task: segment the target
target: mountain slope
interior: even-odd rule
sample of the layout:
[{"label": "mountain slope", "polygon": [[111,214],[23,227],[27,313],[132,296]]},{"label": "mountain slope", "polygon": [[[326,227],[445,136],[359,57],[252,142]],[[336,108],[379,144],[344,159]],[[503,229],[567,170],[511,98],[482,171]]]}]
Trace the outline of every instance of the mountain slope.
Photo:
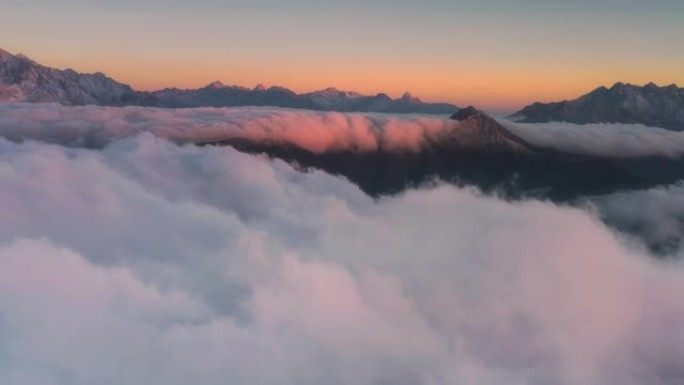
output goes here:
[{"label": "mountain slope", "polygon": [[501,125],[495,120],[476,108],[469,106],[453,114],[449,119],[461,122],[457,128],[447,140],[443,143],[450,146],[465,148],[468,147],[476,148],[480,151],[497,152],[526,153],[532,153],[540,151],[540,150],[513,133]]},{"label": "mountain slope", "polygon": [[341,91],[331,88],[325,90],[302,94],[298,94],[286,88],[257,86],[253,89],[236,86],[226,86],[217,81],[199,89],[184,90],[173,88],[150,92],[137,91],[100,73],[90,74],[81,74],[69,69],[60,70],[43,66],[22,55],[13,55],[0,49],[0,102],[18,101],[27,102],[53,102],[66,105],[139,106],[148,106],[173,108],[206,107],[265,106],[326,111],[448,114],[459,108],[455,105],[444,103],[426,103],[406,93],[402,98],[393,99],[385,94],[370,96]]},{"label": "mountain slope", "polygon": [[520,122],[539,123],[544,123],[552,121],[561,121],[580,124],[593,123],[633,123],[664,128],[677,131],[684,131],[684,88],[680,88],[675,85],[660,87],[652,83],[642,86],[621,83],[617,83],[610,88],[601,87],[584,96],[574,100],[546,104],[538,103],[528,106],[511,116]]}]

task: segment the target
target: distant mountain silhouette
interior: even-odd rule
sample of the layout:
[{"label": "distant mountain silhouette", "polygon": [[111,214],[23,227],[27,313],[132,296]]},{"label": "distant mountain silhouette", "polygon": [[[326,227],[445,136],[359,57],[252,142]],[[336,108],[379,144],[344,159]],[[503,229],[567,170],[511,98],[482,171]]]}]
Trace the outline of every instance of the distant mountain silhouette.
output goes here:
[{"label": "distant mountain silhouette", "polygon": [[521,122],[542,123],[557,121],[581,124],[594,123],[634,123],[680,131],[684,131],[684,88],[680,88],[675,85],[660,87],[652,83],[642,86],[621,83],[617,83],[610,88],[601,87],[575,100],[544,104],[536,103],[526,107],[511,116]]},{"label": "distant mountain silhouette", "polygon": [[53,102],[66,105],[139,106],[148,106],[174,108],[197,107],[267,106],[327,111],[358,112],[449,114],[459,107],[445,103],[425,103],[407,93],[401,98],[393,99],[383,93],[372,96],[363,95],[353,92],[339,91],[333,88],[304,94],[298,94],[286,88],[257,86],[253,89],[236,86],[228,86],[216,81],[202,88],[187,90],[172,88],[151,92],[136,91],[129,86],[115,81],[101,73],[89,74],[81,74],[69,69],[60,70],[43,66],[22,55],[13,55],[0,49],[0,101]]}]

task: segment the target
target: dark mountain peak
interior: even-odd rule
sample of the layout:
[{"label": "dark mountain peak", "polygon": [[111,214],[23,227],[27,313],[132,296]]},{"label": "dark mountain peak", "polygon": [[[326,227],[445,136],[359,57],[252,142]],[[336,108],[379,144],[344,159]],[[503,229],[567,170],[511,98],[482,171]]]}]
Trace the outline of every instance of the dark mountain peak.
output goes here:
[{"label": "dark mountain peak", "polygon": [[[602,95],[607,93],[610,92],[615,89],[617,85],[613,85],[610,89],[605,86],[601,86],[593,90],[589,93],[582,97],[586,97],[592,95]],[[540,105],[544,105],[544,103],[536,102],[532,104],[535,106]]]},{"label": "dark mountain peak", "polygon": [[204,88],[217,89],[225,88],[225,86],[222,82],[217,80],[211,83],[207,86]]},{"label": "dark mountain peak", "polygon": [[266,91],[267,88],[262,84],[261,83],[257,85],[253,88],[253,91],[257,91],[261,92]]},{"label": "dark mountain peak", "polygon": [[499,152],[503,151],[516,153],[525,152],[534,152],[535,148],[531,145],[512,133],[497,121],[482,111],[472,106],[468,106],[453,114],[449,119],[461,122],[454,132],[450,139],[454,142],[461,146]]},{"label": "dark mountain peak", "polygon": [[472,106],[468,106],[459,110],[450,117],[451,120],[465,121],[466,120],[478,118],[485,118],[492,119],[480,110]]},{"label": "dark mountain peak", "polygon": [[267,92],[268,92],[274,93],[272,92],[279,93],[283,93],[291,95],[295,95],[297,94],[293,91],[287,88],[278,86],[273,86],[269,88],[268,87]]},{"label": "dark mountain peak", "polygon": [[611,87],[609,91],[612,93],[617,94],[628,94],[632,93],[639,92],[642,87],[637,86],[629,83],[617,82]]},{"label": "dark mountain peak", "polygon": [[630,84],[622,82],[617,82],[610,88],[613,89],[619,89],[624,88]]},{"label": "dark mountain peak", "polygon": [[402,95],[401,100],[409,102],[420,102],[420,99],[416,97],[415,97],[409,92],[407,91]]}]

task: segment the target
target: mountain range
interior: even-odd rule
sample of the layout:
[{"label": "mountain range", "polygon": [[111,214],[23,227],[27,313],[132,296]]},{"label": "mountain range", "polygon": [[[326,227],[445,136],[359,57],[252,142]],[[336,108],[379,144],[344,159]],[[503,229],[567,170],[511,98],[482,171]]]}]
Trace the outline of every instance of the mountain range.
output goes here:
[{"label": "mountain range", "polygon": [[[171,88],[155,91],[138,91],[101,73],[83,74],[70,69],[61,70],[44,66],[20,54],[14,55],[0,49],[0,102],[16,101],[29,102],[52,102],[67,105],[142,106],[173,108],[206,107],[266,106],[326,111],[439,114],[448,115],[459,110],[458,106],[447,103],[426,103],[406,92],[402,97],[394,99],[383,93],[367,95],[330,88],[324,90],[299,94],[282,87],[265,87],[261,85],[251,88],[225,85],[217,81],[198,89],[183,89]],[[600,87],[577,99],[551,103],[535,103],[525,107],[511,116],[515,121],[531,123],[545,123],[555,121],[581,124],[594,123],[633,123],[679,131],[684,131],[684,88],[673,85],[661,87],[651,83],[641,86],[618,82],[610,88]]]},{"label": "mountain range", "polygon": [[452,114],[459,107],[446,103],[426,103],[406,92],[401,98],[394,99],[383,93],[371,96],[329,88],[321,91],[299,94],[282,87],[265,87],[260,85],[252,89],[236,86],[227,86],[219,82],[214,82],[202,88],[186,90],[173,88],[150,92],[136,90],[101,73],[89,74],[78,73],[70,69],[60,70],[44,66],[22,55],[14,55],[0,49],[0,102],[16,101],[29,102],[51,102],[70,105],[124,106],[128,105],[172,108],[207,107],[268,106],[326,111],[441,114]]},{"label": "mountain range", "polygon": [[684,131],[684,89],[674,85],[660,87],[652,83],[642,86],[622,83],[618,82],[610,88],[600,87],[589,93],[574,100],[544,104],[536,103],[526,107],[514,114],[512,118],[520,122],[543,123],[557,121],[581,124],[594,123],[631,123],[664,128],[677,131]]}]

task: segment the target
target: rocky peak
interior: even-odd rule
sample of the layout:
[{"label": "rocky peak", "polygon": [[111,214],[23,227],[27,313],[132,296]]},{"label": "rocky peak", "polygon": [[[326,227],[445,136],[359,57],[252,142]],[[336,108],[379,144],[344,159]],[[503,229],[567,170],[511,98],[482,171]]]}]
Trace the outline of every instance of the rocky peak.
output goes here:
[{"label": "rocky peak", "polygon": [[596,123],[612,123],[641,124],[678,131],[684,131],[684,89],[679,88],[675,85],[661,87],[652,82],[641,86],[627,83],[617,82],[609,89],[601,87],[575,100],[544,104],[534,104],[524,108],[513,115],[518,121],[536,123],[555,121],[561,121],[579,124]]},{"label": "rocky peak", "polygon": [[225,87],[225,86],[222,82],[218,81],[215,81],[211,83],[207,86],[207,88],[216,89],[220,89]]},{"label": "rocky peak", "polygon": [[615,94],[628,95],[638,93],[644,88],[628,83],[617,82],[611,87],[609,91]]},{"label": "rocky peak", "polygon": [[401,99],[405,101],[412,102],[420,102],[420,99],[416,97],[414,97],[411,93],[407,91],[402,95]]},{"label": "rocky peak", "polygon": [[461,122],[450,139],[455,142],[463,146],[471,147],[484,148],[496,151],[519,152],[529,152],[533,151],[533,147],[522,139],[513,134],[494,119],[482,111],[472,106],[470,106],[460,110],[452,115],[449,119]]},{"label": "rocky peak", "polygon": [[483,112],[472,106],[468,106],[459,110],[450,117],[451,120],[455,120],[462,121],[473,119],[488,118],[488,116]]}]

